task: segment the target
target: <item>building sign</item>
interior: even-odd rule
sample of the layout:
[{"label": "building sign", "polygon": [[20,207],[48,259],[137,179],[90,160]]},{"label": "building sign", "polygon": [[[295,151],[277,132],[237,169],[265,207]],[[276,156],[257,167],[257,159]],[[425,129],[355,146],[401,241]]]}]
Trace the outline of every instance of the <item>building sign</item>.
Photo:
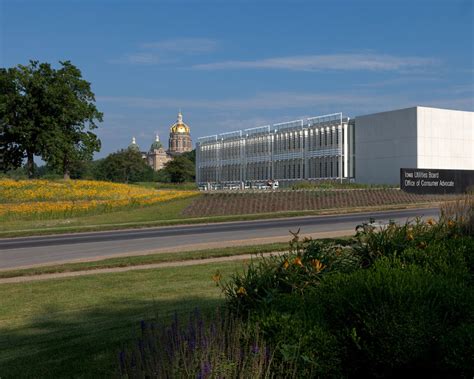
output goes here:
[{"label": "building sign", "polygon": [[474,170],[455,170],[433,169],[400,168],[400,187],[403,191],[420,194],[446,194],[465,193],[469,187],[474,187]]}]

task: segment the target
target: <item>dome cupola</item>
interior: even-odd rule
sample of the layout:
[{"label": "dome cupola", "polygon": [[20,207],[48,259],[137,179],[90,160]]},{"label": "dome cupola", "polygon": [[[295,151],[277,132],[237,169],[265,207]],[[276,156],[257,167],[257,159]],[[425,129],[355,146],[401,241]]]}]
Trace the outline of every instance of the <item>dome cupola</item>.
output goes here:
[{"label": "dome cupola", "polygon": [[181,111],[179,111],[176,123],[170,127],[169,144],[168,152],[172,155],[178,155],[192,150],[192,143],[190,133],[190,127],[183,122],[183,117]]},{"label": "dome cupola", "polygon": [[155,140],[152,144],[149,151],[158,150],[163,147],[162,143],[160,141],[159,136],[157,133],[156,136]]},{"label": "dome cupola", "polygon": [[140,149],[137,143],[136,144],[136,140],[135,137],[132,137],[132,141],[130,145],[129,144],[128,149],[135,151],[140,151]]},{"label": "dome cupola", "polygon": [[171,133],[180,134],[190,134],[190,129],[183,121],[182,113],[180,112],[179,111],[177,118],[177,122],[170,127],[170,131]]}]

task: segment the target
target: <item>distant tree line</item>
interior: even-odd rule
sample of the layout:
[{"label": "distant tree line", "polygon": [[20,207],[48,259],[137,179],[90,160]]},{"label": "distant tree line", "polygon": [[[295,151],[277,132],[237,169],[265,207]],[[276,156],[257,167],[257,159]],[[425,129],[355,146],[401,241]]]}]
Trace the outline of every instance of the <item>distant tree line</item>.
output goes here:
[{"label": "distant tree line", "polygon": [[[124,149],[108,155],[104,159],[76,161],[70,166],[70,179],[102,180],[125,183],[144,182],[152,182],[175,183],[194,182],[195,178],[195,171],[194,150],[183,154],[166,163],[163,169],[156,172],[143,160],[140,152],[135,151],[128,149]],[[61,170],[47,163],[41,166],[34,165],[32,178],[57,179],[64,177]],[[29,170],[26,164],[18,168],[9,170],[3,175],[16,179],[23,179],[29,177],[28,172]]]}]

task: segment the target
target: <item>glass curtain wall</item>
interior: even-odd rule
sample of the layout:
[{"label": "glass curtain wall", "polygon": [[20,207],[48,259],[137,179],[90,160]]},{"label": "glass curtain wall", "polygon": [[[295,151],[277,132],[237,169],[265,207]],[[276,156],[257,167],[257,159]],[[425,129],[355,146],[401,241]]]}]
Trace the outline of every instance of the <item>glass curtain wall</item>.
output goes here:
[{"label": "glass curtain wall", "polygon": [[353,156],[353,124],[349,124],[349,119],[339,113],[330,115],[314,117],[306,120],[299,120],[199,138],[196,147],[196,179],[199,185],[210,183],[237,184],[248,182],[264,182],[269,180],[290,181],[352,178],[354,173]]}]

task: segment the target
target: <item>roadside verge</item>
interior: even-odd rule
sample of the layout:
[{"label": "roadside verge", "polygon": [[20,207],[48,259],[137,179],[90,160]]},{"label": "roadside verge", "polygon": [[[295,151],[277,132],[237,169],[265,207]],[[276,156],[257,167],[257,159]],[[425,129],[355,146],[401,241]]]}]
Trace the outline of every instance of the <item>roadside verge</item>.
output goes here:
[{"label": "roadside verge", "polygon": [[291,211],[267,213],[260,213],[239,215],[185,218],[180,219],[122,223],[105,224],[81,226],[68,226],[49,228],[42,228],[15,230],[0,230],[0,238],[7,238],[48,235],[79,233],[84,232],[91,232],[108,231],[128,229],[137,229],[167,226],[204,224],[211,223],[242,221],[262,220],[293,217],[334,215],[341,214],[371,212],[408,209],[421,208],[432,208],[440,205],[442,203],[426,202],[421,203],[393,204],[382,206],[337,208],[303,211]]},{"label": "roadside verge", "polygon": [[135,265],[124,267],[116,267],[97,269],[83,270],[79,271],[59,272],[47,274],[20,276],[0,279],[0,284],[19,283],[42,280],[65,278],[96,274],[100,274],[124,272],[135,270],[140,270],[155,269],[173,267],[182,267],[196,265],[201,265],[211,263],[216,263],[240,260],[248,260],[260,257],[266,257],[272,255],[277,255],[285,253],[287,250],[278,251],[256,254],[240,254],[229,256],[216,257],[212,258],[194,259],[179,261],[175,261],[150,264]]}]

